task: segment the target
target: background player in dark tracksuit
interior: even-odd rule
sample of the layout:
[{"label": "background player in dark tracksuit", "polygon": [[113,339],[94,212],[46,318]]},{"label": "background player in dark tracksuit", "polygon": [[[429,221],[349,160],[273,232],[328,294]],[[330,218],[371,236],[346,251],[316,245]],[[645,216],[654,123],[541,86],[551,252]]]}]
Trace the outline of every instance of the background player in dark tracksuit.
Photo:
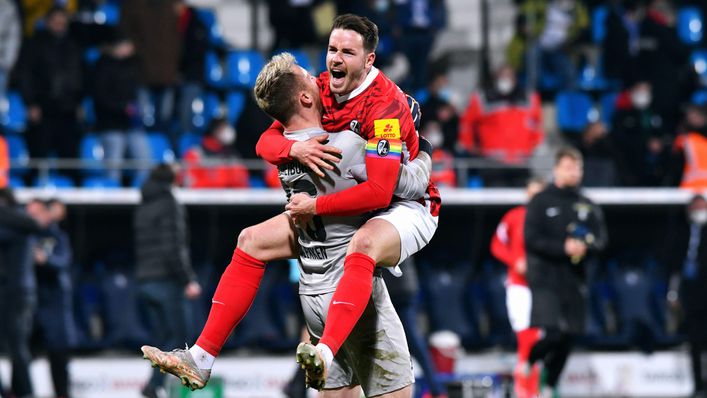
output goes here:
[{"label": "background player in dark tracksuit", "polygon": [[607,234],[601,209],[580,193],[579,188],[583,172],[582,154],[572,148],[564,148],[557,151],[553,172],[554,182],[536,196],[528,203],[524,232],[527,255],[527,279],[532,295],[531,326],[541,328],[543,333],[542,337],[530,351],[529,366],[539,360],[543,360],[546,373],[546,386],[541,393],[543,397],[553,397],[561,373],[571,350],[573,336],[583,332],[585,320],[585,303],[583,277],[583,264],[585,258],[604,249],[607,241]]},{"label": "background player in dark tracksuit", "polygon": [[37,279],[38,293],[38,304],[36,320],[49,361],[54,390],[57,397],[69,398],[69,356],[71,348],[76,344],[77,337],[72,310],[72,298],[71,276],[72,252],[69,238],[59,225],[65,215],[64,205],[56,200],[46,202],[36,199],[28,202],[27,211],[33,217],[50,219],[50,223],[45,231],[35,236],[33,250],[34,268]]},{"label": "background player in dark tracksuit", "polygon": [[10,392],[13,396],[24,397],[33,395],[29,369],[31,358],[29,343],[35,306],[37,299],[37,287],[32,265],[32,252],[33,234],[41,233],[48,220],[36,220],[17,207],[17,203],[11,190],[4,188],[0,190],[0,302],[3,306],[3,320],[0,324],[0,344],[5,344],[12,364],[12,376]]}]

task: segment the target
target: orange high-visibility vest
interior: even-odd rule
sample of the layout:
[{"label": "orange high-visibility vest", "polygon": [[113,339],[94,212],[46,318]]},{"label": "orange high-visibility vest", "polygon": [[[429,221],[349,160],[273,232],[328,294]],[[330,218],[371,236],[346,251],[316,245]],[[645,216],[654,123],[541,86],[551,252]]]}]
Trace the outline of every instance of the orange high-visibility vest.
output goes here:
[{"label": "orange high-visibility vest", "polygon": [[0,188],[4,188],[8,185],[9,171],[9,152],[8,148],[7,143],[4,137],[0,136]]},{"label": "orange high-visibility vest", "polygon": [[680,187],[688,189],[699,190],[707,189],[707,137],[697,133],[693,132],[679,136],[676,140],[676,148],[683,150],[685,162],[682,179]]}]

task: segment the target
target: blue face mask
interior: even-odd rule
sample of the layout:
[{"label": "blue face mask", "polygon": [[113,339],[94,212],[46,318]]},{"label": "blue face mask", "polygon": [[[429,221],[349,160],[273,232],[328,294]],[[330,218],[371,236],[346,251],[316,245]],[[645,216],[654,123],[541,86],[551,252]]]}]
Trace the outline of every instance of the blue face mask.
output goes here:
[{"label": "blue face mask", "polygon": [[451,102],[452,94],[452,89],[447,86],[446,86],[439,90],[437,94],[439,98],[447,102]]},{"label": "blue face mask", "polygon": [[384,13],[388,11],[389,7],[389,1],[387,0],[376,0],[374,4],[374,7],[376,11],[380,13]]}]

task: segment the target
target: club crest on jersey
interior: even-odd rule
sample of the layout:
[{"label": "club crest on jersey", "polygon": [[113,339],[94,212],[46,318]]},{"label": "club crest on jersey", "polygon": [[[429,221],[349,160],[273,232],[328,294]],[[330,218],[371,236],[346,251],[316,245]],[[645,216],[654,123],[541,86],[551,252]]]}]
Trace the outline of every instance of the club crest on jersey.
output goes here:
[{"label": "club crest on jersey", "polygon": [[387,139],[400,139],[401,137],[399,119],[381,119],[379,120],[375,120],[374,123],[375,137]]},{"label": "club crest on jersey", "polygon": [[358,134],[360,134],[360,124],[358,120],[352,120],[350,123],[350,130]]},{"label": "club crest on jersey", "polygon": [[377,147],[377,154],[382,157],[386,157],[390,151],[390,144],[387,140],[383,139],[382,139],[378,142]]}]

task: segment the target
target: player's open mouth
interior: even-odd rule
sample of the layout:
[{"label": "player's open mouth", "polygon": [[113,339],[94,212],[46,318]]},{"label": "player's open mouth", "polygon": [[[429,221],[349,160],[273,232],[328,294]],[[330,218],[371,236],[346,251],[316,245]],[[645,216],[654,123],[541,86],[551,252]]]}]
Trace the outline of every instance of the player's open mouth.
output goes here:
[{"label": "player's open mouth", "polygon": [[342,85],[346,76],[346,72],[336,69],[332,69],[331,72],[331,80],[334,85]]}]

